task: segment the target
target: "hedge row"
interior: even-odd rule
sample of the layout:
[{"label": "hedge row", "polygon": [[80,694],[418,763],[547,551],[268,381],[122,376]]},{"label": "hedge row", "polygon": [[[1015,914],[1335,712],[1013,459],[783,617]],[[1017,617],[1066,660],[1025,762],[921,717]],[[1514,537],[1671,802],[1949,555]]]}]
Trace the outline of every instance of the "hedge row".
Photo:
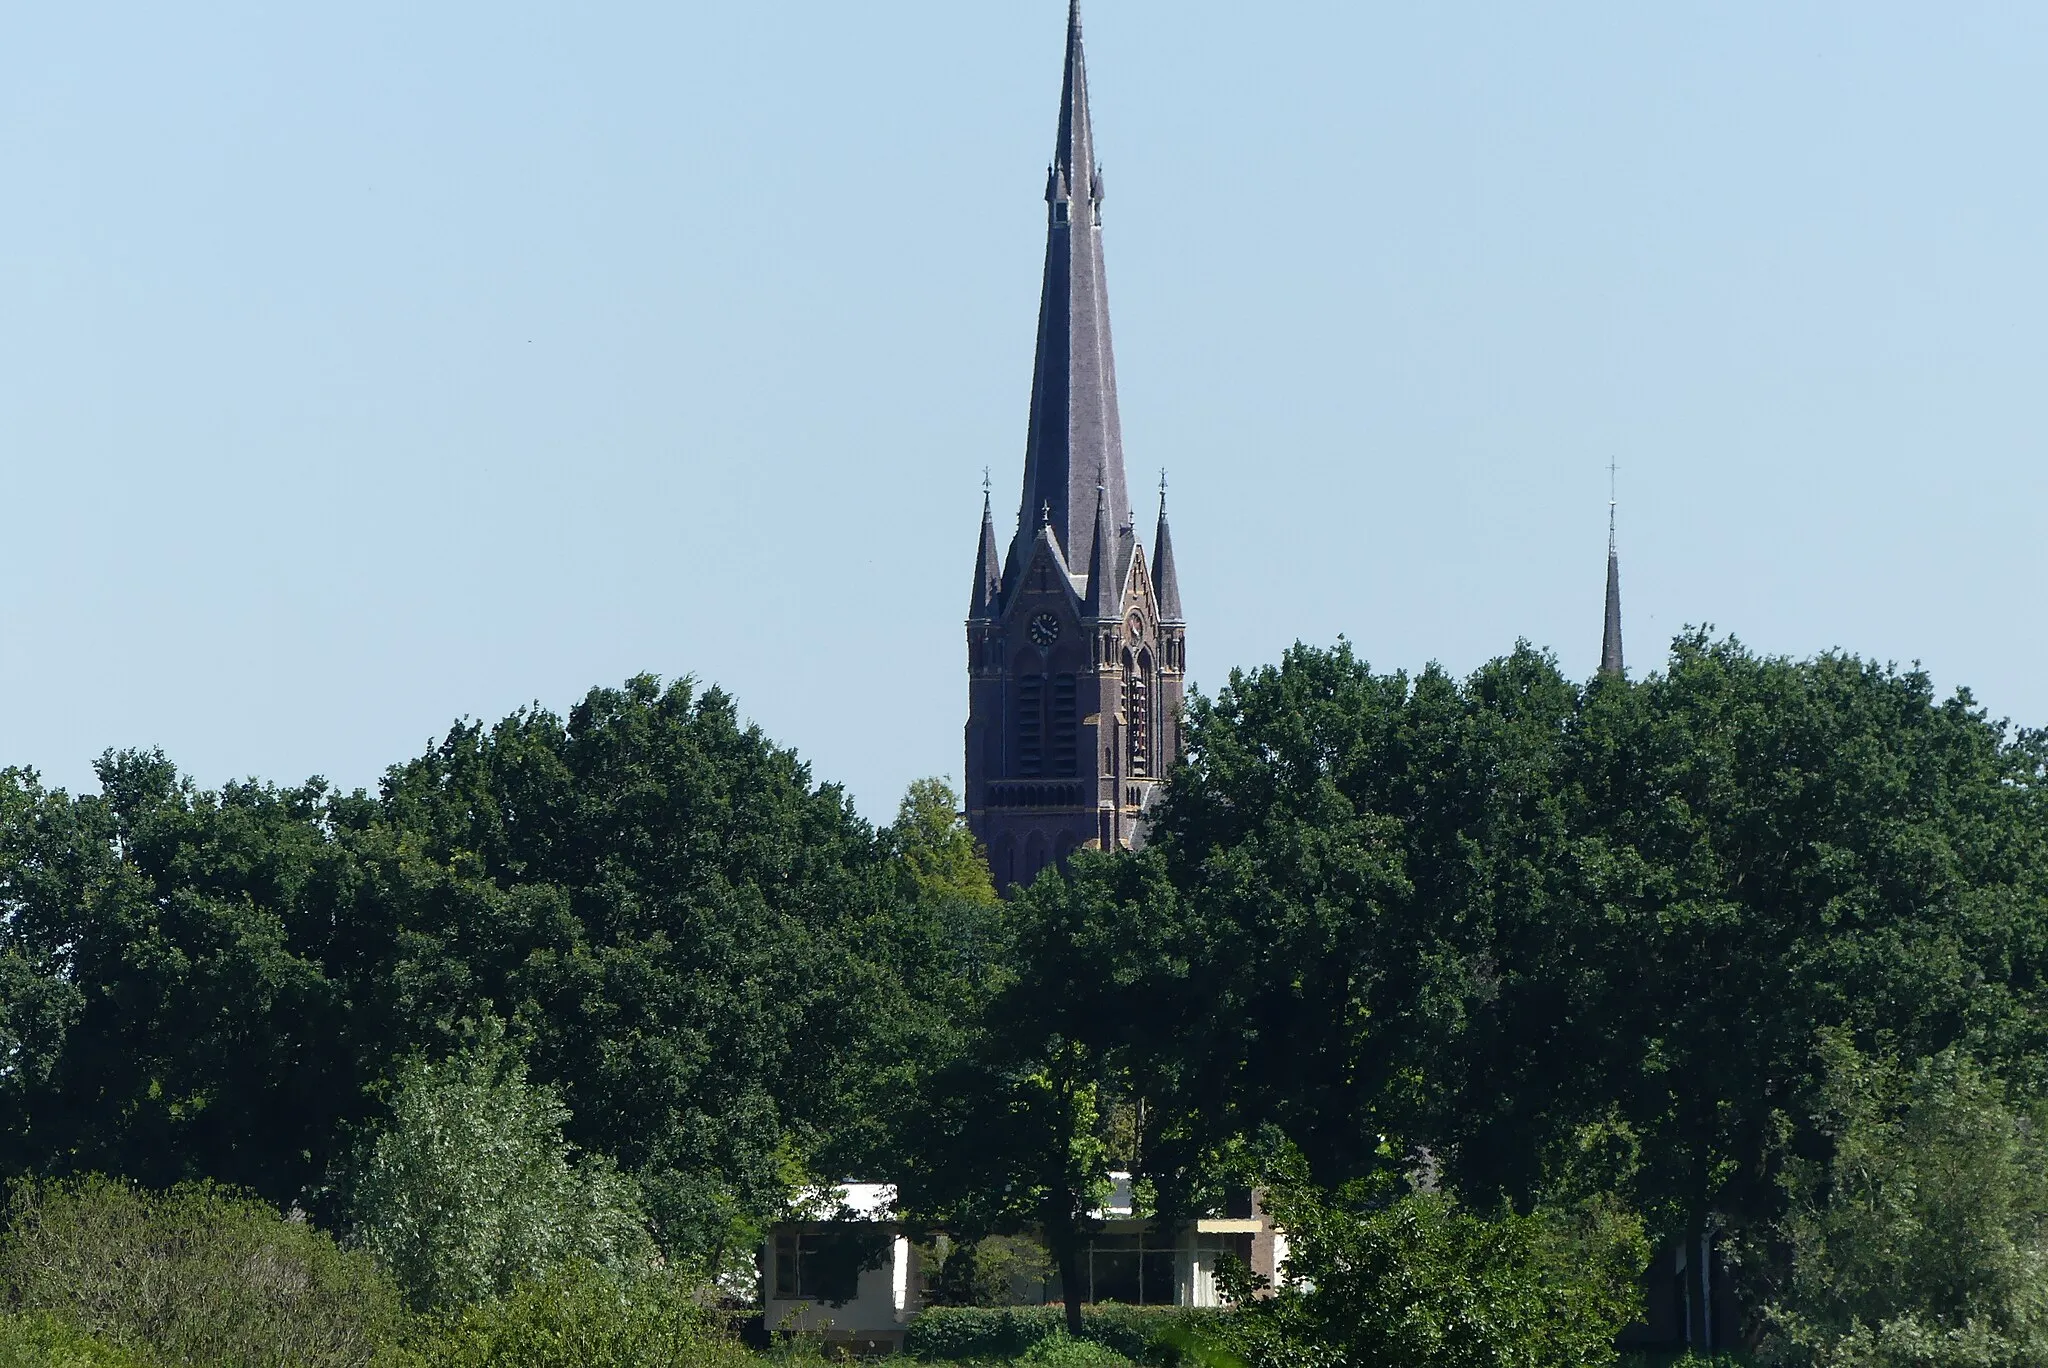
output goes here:
[{"label": "hedge row", "polygon": [[[1011,1360],[1021,1357],[1037,1342],[1064,1330],[1064,1310],[1060,1305],[1011,1307],[932,1307],[913,1318],[907,1327],[904,1348],[908,1356],[927,1361]],[[1155,1351],[1163,1331],[1172,1326],[1200,1326],[1228,1313],[1210,1309],[1102,1304],[1083,1308],[1081,1338],[1095,1342],[1133,1362],[1158,1362],[1167,1356]]]}]

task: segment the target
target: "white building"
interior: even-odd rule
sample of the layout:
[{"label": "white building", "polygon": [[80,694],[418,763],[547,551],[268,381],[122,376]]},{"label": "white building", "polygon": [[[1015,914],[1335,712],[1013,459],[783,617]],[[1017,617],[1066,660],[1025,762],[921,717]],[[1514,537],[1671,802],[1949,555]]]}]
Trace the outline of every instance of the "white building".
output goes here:
[{"label": "white building", "polygon": [[[766,1329],[815,1333],[864,1353],[900,1349],[905,1328],[922,1308],[925,1279],[922,1255],[893,1221],[895,1189],[889,1184],[847,1183],[836,1205],[828,1199],[815,1204],[809,1218],[778,1224],[762,1252],[762,1304]],[[1203,1218],[1166,1231],[1133,1211],[1128,1175],[1113,1175],[1114,1190],[1081,1260],[1084,1302],[1206,1307],[1223,1304],[1215,1276],[1220,1258],[1229,1255],[1271,1280],[1286,1257],[1285,1239],[1254,1201],[1246,1201],[1242,1213]],[[1020,1305],[1061,1303],[1064,1292],[1056,1273],[1040,1281],[1012,1283],[1011,1302]]]}]

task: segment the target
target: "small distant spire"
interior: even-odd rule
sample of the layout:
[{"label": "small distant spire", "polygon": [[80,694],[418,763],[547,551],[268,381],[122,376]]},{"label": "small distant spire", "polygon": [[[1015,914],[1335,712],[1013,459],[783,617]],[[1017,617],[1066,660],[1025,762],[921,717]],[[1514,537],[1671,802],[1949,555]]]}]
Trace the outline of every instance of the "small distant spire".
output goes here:
[{"label": "small distant spire", "polygon": [[1159,483],[1160,502],[1152,568],[1155,607],[1161,622],[1179,624],[1184,620],[1175,567],[1166,503],[1167,483],[1166,471],[1162,468]]},{"label": "small distant spire", "polygon": [[1610,462],[1609,538],[1608,545],[1603,641],[1600,674],[1619,677],[1624,674],[1619,573],[1616,533],[1615,463]]}]

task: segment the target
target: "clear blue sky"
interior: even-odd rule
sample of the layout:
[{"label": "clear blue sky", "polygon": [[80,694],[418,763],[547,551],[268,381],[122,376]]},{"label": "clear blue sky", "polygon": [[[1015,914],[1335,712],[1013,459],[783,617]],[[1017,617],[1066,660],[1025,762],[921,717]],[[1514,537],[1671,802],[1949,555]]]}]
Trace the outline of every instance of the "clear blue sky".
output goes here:
[{"label": "clear blue sky", "polygon": [[[159,744],[206,785],[245,775],[367,784],[464,715],[491,718],[644,670],[713,680],[880,819],[913,776],[959,772],[965,611],[983,466],[1015,508],[1062,37],[1061,0],[946,3],[129,5],[0,3],[0,757],[77,788],[104,747]],[[1197,682],[1345,633],[1376,666],[1469,668],[1527,636],[1580,676],[1596,664],[1609,459],[1618,460],[1629,659],[1643,673],[1683,624],[1709,621],[1767,651],[1923,659],[1943,689],[1967,683],[1996,714],[2048,723],[2042,517],[2048,486],[2048,5],[1450,5],[1093,0],[1086,12],[1127,447],[1136,488],[1168,466]]]}]

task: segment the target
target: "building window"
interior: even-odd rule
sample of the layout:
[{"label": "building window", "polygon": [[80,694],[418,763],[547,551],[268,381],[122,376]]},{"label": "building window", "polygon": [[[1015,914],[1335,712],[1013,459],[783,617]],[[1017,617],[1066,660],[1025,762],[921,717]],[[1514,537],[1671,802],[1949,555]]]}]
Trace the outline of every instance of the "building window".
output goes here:
[{"label": "building window", "polygon": [[846,1257],[845,1251],[829,1243],[831,1237],[821,1233],[779,1233],[775,1239],[775,1296],[779,1299],[806,1299],[841,1304],[853,1299],[857,1292],[859,1268],[856,1260]]},{"label": "building window", "polygon": [[1139,1235],[1102,1235],[1090,1242],[1085,1261],[1089,1303],[1115,1302],[1132,1305],[1175,1305],[1175,1269],[1177,1254],[1175,1244],[1158,1242],[1158,1236]]}]

